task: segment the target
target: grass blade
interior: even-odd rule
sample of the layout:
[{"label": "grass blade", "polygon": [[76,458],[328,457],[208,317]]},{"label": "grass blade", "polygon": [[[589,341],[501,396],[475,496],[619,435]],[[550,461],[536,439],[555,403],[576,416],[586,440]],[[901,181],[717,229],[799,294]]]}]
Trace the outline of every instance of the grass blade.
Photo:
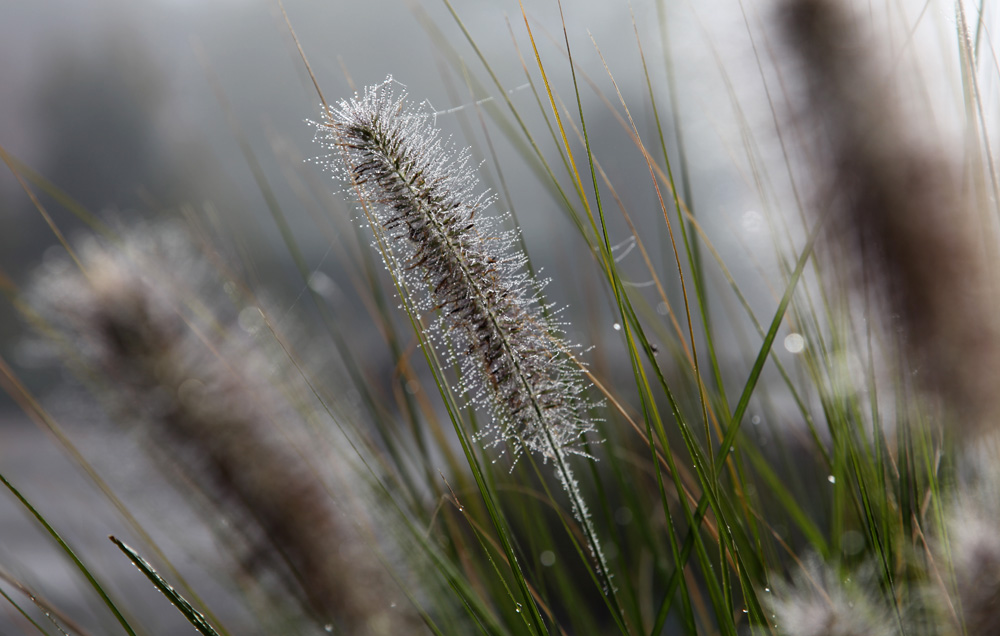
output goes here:
[{"label": "grass blade", "polygon": [[125,543],[113,536],[109,536],[110,541],[115,544],[150,581],[184,616],[203,636],[220,636],[218,632],[208,623],[207,619],[186,600],[165,580],[155,570],[146,560]]},{"label": "grass blade", "polygon": [[104,604],[111,612],[122,627],[131,636],[137,636],[136,633],[95,576],[60,535],[34,507],[1,473],[0,481],[34,517],[50,536],[73,562],[99,596]]}]

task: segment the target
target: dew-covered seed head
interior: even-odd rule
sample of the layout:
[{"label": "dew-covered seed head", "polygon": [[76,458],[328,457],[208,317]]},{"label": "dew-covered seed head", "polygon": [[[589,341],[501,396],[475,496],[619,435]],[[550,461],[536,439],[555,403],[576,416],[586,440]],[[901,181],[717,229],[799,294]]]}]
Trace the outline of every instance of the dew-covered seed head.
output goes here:
[{"label": "dew-covered seed head", "polygon": [[433,126],[428,108],[408,102],[390,78],[329,110],[324,122],[317,124],[317,139],[332,151],[321,163],[353,185],[367,211],[374,230],[388,237],[387,266],[411,296],[418,311],[436,311],[439,317],[432,330],[447,336],[463,370],[461,388],[472,401],[492,412],[494,423],[489,432],[496,442],[507,440],[518,454],[525,448],[548,459],[579,446],[582,435],[593,429],[587,415],[586,383],[558,324],[547,315],[540,294],[541,285],[525,272],[526,257],[514,248],[516,233],[499,228],[499,219],[484,213],[494,200],[486,191],[477,191],[478,180],[470,167],[469,152],[455,150]]}]

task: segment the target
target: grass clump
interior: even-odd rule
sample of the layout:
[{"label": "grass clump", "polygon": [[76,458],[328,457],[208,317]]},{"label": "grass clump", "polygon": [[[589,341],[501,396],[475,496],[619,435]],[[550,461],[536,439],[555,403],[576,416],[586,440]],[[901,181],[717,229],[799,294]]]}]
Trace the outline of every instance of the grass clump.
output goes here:
[{"label": "grass clump", "polygon": [[[1000,369],[990,140],[982,120],[978,53],[959,4],[956,67],[969,135],[963,155],[923,132],[932,128],[908,99],[903,49],[884,56],[874,17],[841,0],[780,0],[772,12],[744,15],[775,135],[754,128],[725,65],[718,66],[739,132],[738,160],[771,250],[758,287],[699,202],[711,185],[692,166],[674,63],[682,51],[664,44],[671,111],[663,111],[649,47],[637,39],[652,125],[643,127],[593,39],[606,83],[587,74],[563,21],[567,74],[547,64],[541,26],[523,6],[524,29],[535,63],[517,53],[539,110],[520,109],[454,5],[445,6],[498,89],[492,101],[450,45],[440,50],[471,87],[469,105],[441,112],[413,102],[392,78],[324,107],[314,135],[330,154],[313,161],[336,175],[357,211],[316,215],[338,260],[336,281],[310,266],[250,144],[241,144],[299,275],[302,291],[276,313],[261,301],[248,262],[234,267],[194,213],[183,237],[172,230],[125,231],[67,246],[72,259],[48,259],[32,291],[10,296],[120,421],[146,432],[146,448],[231,549],[225,579],[252,618],[233,631],[296,633],[862,635],[993,634],[1000,561],[996,527],[996,370]],[[436,127],[438,115],[476,112],[492,153],[494,132],[503,134],[564,214],[569,268],[551,276],[584,279],[583,306],[556,311],[536,273],[535,242],[478,182],[473,150],[461,150]],[[202,633],[226,633],[226,624],[125,506],[117,506],[133,535],[115,543]],[[596,120],[579,79],[592,88],[637,154],[639,168],[593,142]],[[71,451],[73,442],[10,372],[5,387]],[[4,577],[4,599],[34,626],[66,623],[47,610],[21,607],[6,588],[18,577]],[[116,495],[82,454],[74,455],[113,502]],[[506,207],[520,194],[494,165]],[[302,313],[303,335],[290,336],[285,314]],[[614,164],[635,180],[619,186],[604,168]],[[594,348],[584,357],[564,333]],[[428,13],[416,12],[430,32],[439,33]],[[387,272],[372,266],[373,245]],[[144,620],[121,614],[129,630]]]}]

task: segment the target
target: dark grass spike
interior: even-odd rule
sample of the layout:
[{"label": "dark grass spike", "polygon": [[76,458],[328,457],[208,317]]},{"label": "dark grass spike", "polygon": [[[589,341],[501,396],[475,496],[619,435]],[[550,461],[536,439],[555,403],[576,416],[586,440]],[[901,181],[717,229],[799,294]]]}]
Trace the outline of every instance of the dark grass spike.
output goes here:
[{"label": "dark grass spike", "polygon": [[151,582],[159,591],[165,595],[168,599],[203,636],[219,636],[219,632],[216,631],[203,615],[199,612],[186,600],[165,580],[159,574],[145,559],[126,544],[113,536],[108,537]]}]

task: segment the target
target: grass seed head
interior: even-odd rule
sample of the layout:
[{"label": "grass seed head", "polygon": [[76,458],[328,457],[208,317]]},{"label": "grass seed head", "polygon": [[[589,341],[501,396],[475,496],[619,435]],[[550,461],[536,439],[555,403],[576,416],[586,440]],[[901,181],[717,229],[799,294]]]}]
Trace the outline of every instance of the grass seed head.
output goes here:
[{"label": "grass seed head", "polygon": [[818,138],[810,150],[810,163],[818,168],[817,207],[824,219],[829,216],[837,253],[845,255],[836,265],[853,264],[860,279],[875,282],[873,298],[885,303],[890,329],[900,335],[909,362],[923,386],[943,398],[967,433],[991,428],[1000,411],[993,380],[1000,372],[1000,323],[996,319],[996,288],[991,276],[996,247],[988,247],[994,237],[983,229],[983,218],[962,192],[956,164],[945,150],[933,142],[931,120],[911,112],[898,71],[904,64],[883,64],[873,35],[859,27],[868,20],[853,14],[842,0],[784,0],[781,5],[782,22],[805,84],[805,98],[801,109]]},{"label": "grass seed head", "polygon": [[[937,589],[931,597],[937,600],[941,616],[960,618],[966,633],[972,636],[1000,633],[1000,534],[997,530],[1000,525],[1000,437],[995,434],[983,437],[963,450],[960,459],[960,473],[954,498],[945,509],[943,538],[938,542],[936,555],[938,567],[942,569],[947,591]],[[950,593],[952,597],[949,609],[941,606],[941,602]],[[961,625],[951,625],[955,633],[963,633]]]},{"label": "grass seed head", "polygon": [[477,192],[478,181],[469,165],[469,151],[456,152],[433,125],[431,113],[422,105],[411,104],[390,79],[365,89],[364,93],[324,111],[326,120],[318,125],[317,139],[333,152],[321,161],[355,188],[389,271],[415,310],[439,313],[429,339],[445,338],[462,371],[461,391],[493,417],[480,436],[498,444],[505,442],[516,460],[525,450],[553,463],[557,478],[570,499],[573,515],[582,525],[606,592],[615,589],[589,511],[565,455],[580,452],[584,434],[593,431],[583,374],[559,326],[547,313],[540,295],[542,285],[526,272],[526,256],[514,248],[517,234],[498,228],[498,220],[484,212],[494,200],[487,192]]},{"label": "grass seed head", "polygon": [[355,634],[421,633],[418,620],[356,526],[367,515],[354,504],[357,492],[333,500],[316,469],[326,458],[309,454],[303,444],[292,443],[302,416],[285,394],[295,392],[295,377],[288,367],[239,325],[236,309],[212,301],[222,291],[223,283],[179,227],[157,227],[129,232],[115,245],[91,240],[79,248],[83,273],[66,259],[44,265],[29,294],[29,303],[50,335],[58,335],[76,366],[89,377],[103,379],[100,389],[126,422],[141,422],[157,459],[185,485],[197,487],[212,505],[209,514],[214,523],[221,513],[247,546],[250,562],[266,566],[315,618]]},{"label": "grass seed head", "polygon": [[897,633],[888,608],[878,603],[882,596],[874,585],[871,589],[861,589],[862,584],[855,580],[842,581],[836,573],[817,561],[807,561],[802,570],[797,573],[790,584],[776,583],[773,593],[768,594],[768,603],[778,633],[787,636],[890,636]]},{"label": "grass seed head", "polygon": [[[557,323],[545,314],[538,282],[525,273],[526,257],[513,247],[517,234],[497,228],[498,220],[484,213],[494,198],[478,190],[468,151],[456,152],[433,125],[427,108],[407,102],[405,92],[397,92],[392,80],[365,89],[364,94],[339,103],[318,126],[317,139],[333,151],[324,163],[355,187],[377,234],[385,233],[390,253],[383,254],[394,277],[404,282],[419,311],[438,311],[440,316],[431,335],[445,334],[453,345],[462,368],[463,392],[495,417],[491,433],[497,441],[506,440],[517,456],[524,448],[551,460],[557,452],[578,450],[582,435],[593,429],[587,415],[586,384]],[[429,290],[425,295],[415,294],[418,289]]]}]

